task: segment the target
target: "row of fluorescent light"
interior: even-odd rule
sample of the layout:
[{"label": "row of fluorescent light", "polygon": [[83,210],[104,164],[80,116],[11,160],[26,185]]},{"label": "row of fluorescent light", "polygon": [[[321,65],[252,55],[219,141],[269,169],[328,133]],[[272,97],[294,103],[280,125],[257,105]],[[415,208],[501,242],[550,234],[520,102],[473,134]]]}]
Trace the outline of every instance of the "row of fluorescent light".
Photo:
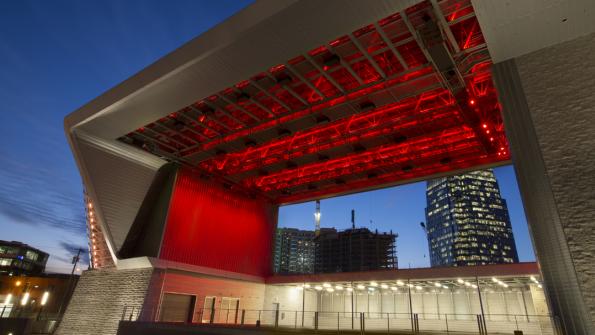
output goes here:
[{"label": "row of fluorescent light", "polygon": [[505,288],[508,288],[509,285],[494,277],[492,277],[492,281]]},{"label": "row of fluorescent light", "polygon": [[[27,305],[28,302],[30,297],[30,292],[25,292],[27,293],[24,293],[19,303],[23,306]],[[42,296],[40,304],[43,306],[46,305],[47,302],[49,298],[49,292],[45,291]],[[6,295],[4,303],[4,306],[11,304],[13,295],[9,293],[9,294]]]},{"label": "row of fluorescent light", "polygon": [[[357,284],[356,289],[359,290],[365,290],[366,288],[370,291],[374,291],[377,289],[383,289],[385,290],[390,289],[394,291],[398,290],[398,286],[404,287],[405,286],[419,290],[423,290],[422,286],[410,284],[406,284],[402,281],[398,280],[396,283],[397,286],[390,286],[385,283],[379,284],[374,281],[370,282],[368,286],[361,284]],[[328,292],[340,291],[345,290],[349,292],[353,291],[353,287],[345,287],[341,285],[337,285],[333,287],[330,283],[324,283],[321,285],[315,285],[313,288],[318,291],[326,290]],[[298,290],[312,288],[311,284],[304,284],[297,287]],[[435,286],[441,288],[448,289],[448,286],[442,284],[436,281]]]},{"label": "row of fluorescent light", "polygon": [[[406,286],[419,290],[423,290],[422,286],[410,284],[406,284],[399,279],[396,286],[390,286],[384,283],[380,284],[374,281],[370,282],[367,288],[370,291],[375,291],[379,287],[382,289],[390,289],[394,291],[398,290],[397,286]],[[354,288],[339,285],[333,286],[329,283],[322,283],[324,284],[314,286],[314,289],[318,291],[326,290],[328,292],[347,290],[348,292],[352,292]],[[465,280],[458,278],[457,282],[473,289],[478,289],[477,285]],[[493,282],[505,288],[509,288],[509,285],[494,277],[491,278]],[[448,289],[450,287],[435,281],[434,286],[438,288]],[[529,278],[540,288],[542,288],[541,284],[533,275]],[[297,289],[311,288],[311,284],[304,284],[297,287]],[[362,284],[359,284],[355,287],[359,290],[365,290],[366,286]]]},{"label": "row of fluorescent light", "polygon": [[530,279],[540,288],[542,288],[542,284],[533,276],[530,276]]},{"label": "row of fluorescent light", "polygon": [[475,284],[473,284],[468,281],[462,280],[464,279],[459,278],[458,280],[457,278],[457,282],[460,284],[463,284],[468,287],[472,287],[472,288],[476,289],[479,287]]}]

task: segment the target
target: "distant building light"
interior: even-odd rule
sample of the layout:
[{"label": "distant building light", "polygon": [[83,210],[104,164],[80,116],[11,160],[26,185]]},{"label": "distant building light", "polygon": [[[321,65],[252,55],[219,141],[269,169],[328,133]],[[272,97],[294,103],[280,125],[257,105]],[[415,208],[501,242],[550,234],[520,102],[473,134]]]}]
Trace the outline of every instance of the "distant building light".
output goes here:
[{"label": "distant building light", "polygon": [[19,287],[21,285],[21,281],[19,280],[17,280],[15,284],[15,286]]},{"label": "distant building light", "polygon": [[398,286],[404,286],[404,282],[400,280],[398,280],[397,283]]}]

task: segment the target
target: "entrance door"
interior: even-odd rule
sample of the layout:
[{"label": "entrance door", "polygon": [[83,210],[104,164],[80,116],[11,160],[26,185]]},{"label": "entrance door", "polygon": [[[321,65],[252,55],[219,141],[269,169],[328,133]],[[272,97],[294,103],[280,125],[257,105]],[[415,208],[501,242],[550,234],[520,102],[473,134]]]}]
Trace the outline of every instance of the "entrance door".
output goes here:
[{"label": "entrance door", "polygon": [[220,323],[232,323],[234,324],[238,322],[239,298],[223,297],[221,301],[221,305],[220,309],[219,320]]},{"label": "entrance door", "polygon": [[162,301],[159,321],[168,322],[192,322],[192,317],[194,312],[195,296],[181,294],[165,293]]},{"label": "entrance door", "polygon": [[203,306],[201,319],[201,323],[214,323],[215,319],[214,321],[215,305],[216,297],[212,296],[206,296],[204,302]]}]

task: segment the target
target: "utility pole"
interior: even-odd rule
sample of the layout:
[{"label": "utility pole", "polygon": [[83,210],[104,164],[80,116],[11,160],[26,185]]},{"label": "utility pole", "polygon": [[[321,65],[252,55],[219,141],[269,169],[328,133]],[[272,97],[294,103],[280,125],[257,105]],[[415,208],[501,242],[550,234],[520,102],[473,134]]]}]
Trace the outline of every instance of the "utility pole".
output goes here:
[{"label": "utility pole", "polygon": [[76,270],[76,267],[80,259],[80,256],[82,252],[82,248],[79,248],[77,252],[76,256],[73,256],[72,261],[73,266],[69,280],[60,304],[60,306],[58,311],[58,315],[60,315],[64,306],[65,301],[69,295],[71,291],[72,282],[74,277],[74,274]]}]

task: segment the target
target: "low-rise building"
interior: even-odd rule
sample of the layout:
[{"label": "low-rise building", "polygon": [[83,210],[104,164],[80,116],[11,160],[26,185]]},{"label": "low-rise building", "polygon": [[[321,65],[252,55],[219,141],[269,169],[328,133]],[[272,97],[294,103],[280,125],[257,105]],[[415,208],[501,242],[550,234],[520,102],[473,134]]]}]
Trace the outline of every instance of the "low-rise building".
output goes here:
[{"label": "low-rise building", "polygon": [[49,254],[23,243],[15,241],[6,241],[0,240],[0,275],[35,275],[42,274],[45,270],[45,269]]}]

